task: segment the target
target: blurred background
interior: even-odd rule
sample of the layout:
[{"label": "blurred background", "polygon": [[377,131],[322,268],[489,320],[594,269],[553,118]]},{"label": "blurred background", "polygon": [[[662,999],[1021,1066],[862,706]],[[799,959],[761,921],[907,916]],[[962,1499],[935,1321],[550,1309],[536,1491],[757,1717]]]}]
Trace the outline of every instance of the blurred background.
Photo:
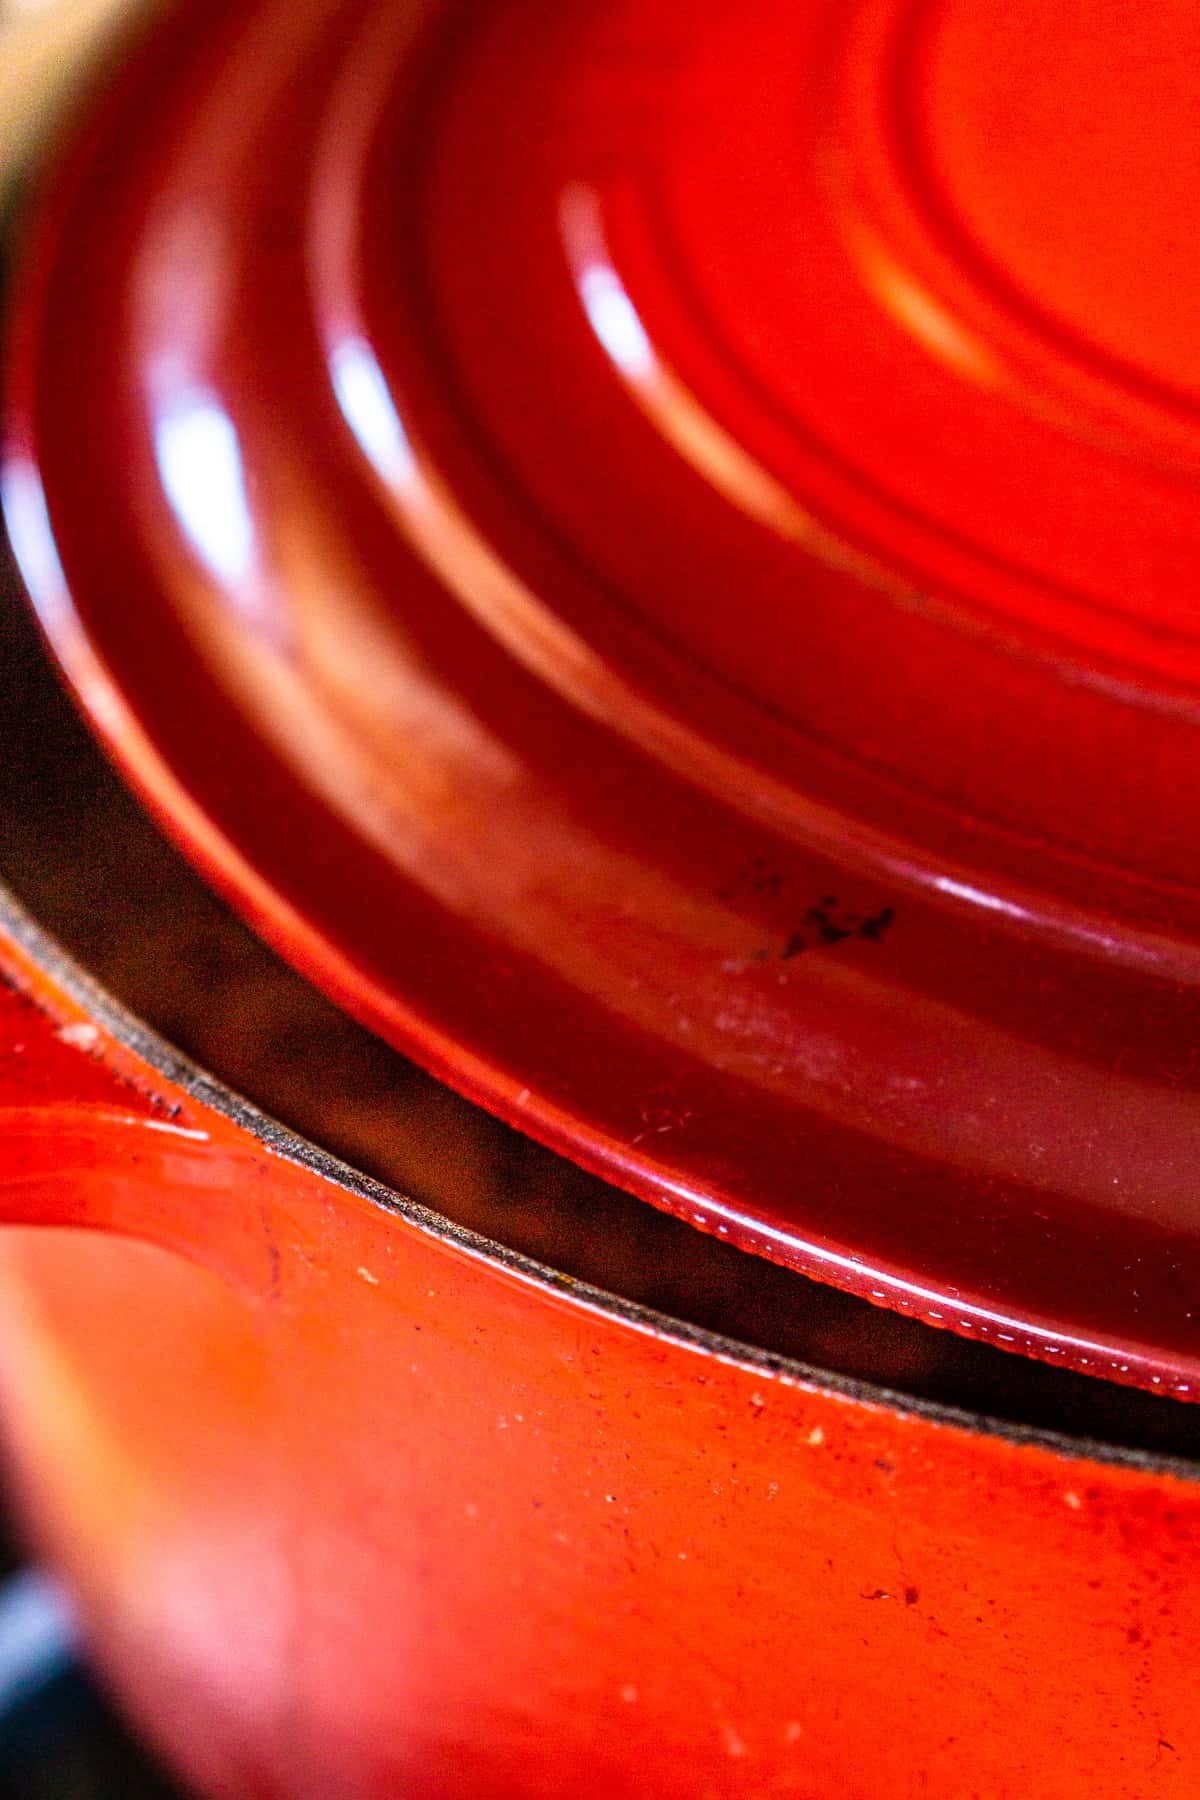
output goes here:
[{"label": "blurred background", "polygon": [[0,1520],[0,1755],[0,1800],[181,1800],[176,1791],[130,1739],[90,1675],[80,1650],[69,1601],[49,1578],[24,1565],[6,1520]]}]

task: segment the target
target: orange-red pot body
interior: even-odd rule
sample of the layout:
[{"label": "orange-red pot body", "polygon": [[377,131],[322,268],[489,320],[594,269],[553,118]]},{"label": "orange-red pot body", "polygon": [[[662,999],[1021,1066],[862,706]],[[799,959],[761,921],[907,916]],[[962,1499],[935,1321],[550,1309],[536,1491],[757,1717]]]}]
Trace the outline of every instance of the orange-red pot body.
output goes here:
[{"label": "orange-red pot body", "polygon": [[204,1792],[244,1800],[451,1800],[594,1795],[680,1800],[831,1796],[1139,1800],[1193,1793],[1200,1740],[1194,1698],[1200,1488],[1160,1465],[1103,1459],[921,1413],[672,1329],[491,1252],[283,1141],[263,1142],[250,1116],[113,1036],[114,1017],[19,931],[1,946],[0,1164],[8,1220],[92,1229],[11,1230],[0,1251],[0,1376],[9,1453],[38,1542],[79,1592],[96,1654],[134,1717]]}]

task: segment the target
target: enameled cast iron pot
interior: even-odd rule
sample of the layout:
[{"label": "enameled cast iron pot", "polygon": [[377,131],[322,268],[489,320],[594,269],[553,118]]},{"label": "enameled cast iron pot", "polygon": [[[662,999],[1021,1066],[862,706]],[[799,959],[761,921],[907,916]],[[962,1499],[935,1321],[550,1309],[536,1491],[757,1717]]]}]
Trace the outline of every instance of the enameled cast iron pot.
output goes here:
[{"label": "enameled cast iron pot", "polygon": [[[1130,1446],[1163,1439],[1167,1408],[1149,1396],[1121,1448],[932,1403],[755,1347],[783,1290],[763,1264],[761,1330],[744,1307],[745,1343],[665,1317],[403,1198],[279,1125],[172,1051],[60,952],[14,898],[0,898],[0,1378],[10,1463],[38,1544],[78,1591],[98,1658],[136,1719],[206,1793],[321,1800],[370,1797],[899,1795],[1152,1800],[1196,1792],[1199,1491],[1194,1464]],[[1128,1327],[1133,1376],[1187,1390],[1195,1358],[1184,1261],[1145,1258],[1158,1316],[1133,1280],[1095,1299],[1098,1336]],[[1184,992],[1187,932],[1132,898],[1105,942],[1125,979],[1149,979],[1171,928],[1181,935],[1172,969]],[[163,477],[206,578],[233,593],[250,552]],[[852,916],[821,901],[802,951],[871,957],[892,921],[890,901]],[[612,284],[591,283],[605,347],[635,383],[645,375],[648,339]],[[1021,915],[1028,941],[1073,956],[1090,917],[1068,869],[1035,922]],[[650,403],[708,459],[711,482],[733,478],[730,443],[695,437],[697,415],[659,370]],[[25,543],[25,569],[49,634],[93,712],[104,684],[79,678],[85,665]],[[1045,1378],[1060,1424],[1095,1416],[1077,1397],[1112,1391],[1087,1376]],[[955,360],[947,323],[892,291],[909,327]],[[404,448],[358,388],[358,423],[385,461]],[[10,765],[38,769],[20,707],[4,713]],[[456,1189],[456,1138],[427,1158],[432,1199]],[[279,53],[320,65],[303,23],[335,11],[305,4]],[[248,8],[249,70],[268,68],[266,27],[283,15]],[[345,1084],[310,1057],[307,1120]],[[647,1212],[646,1257],[691,1233]],[[192,393],[193,448],[228,442]],[[20,867],[18,801],[8,783],[7,867]],[[641,42],[636,66],[659,81],[668,45]],[[1064,790],[1037,797],[1069,836],[1072,799]],[[1130,995],[1106,988],[1110,1035],[1130,1015]],[[779,1275],[795,1308],[818,1304],[799,1277]],[[124,716],[97,721],[132,763]],[[1054,1166],[1082,1182],[1090,1171],[1070,1146]],[[1165,842],[1167,800],[1138,815]],[[1046,1291],[1028,1275],[1034,1345]],[[1013,873],[996,849],[994,911]],[[949,907],[989,899],[980,889],[934,896]],[[920,917],[894,956],[919,954]],[[288,246],[286,208],[278,221],[280,259]]]},{"label": "enameled cast iron pot", "polygon": [[3,1259],[3,1391],[7,1441],[41,1545],[78,1591],[97,1654],[132,1714],[206,1791],[231,1796],[759,1796],[1118,1796],[1141,1800],[1192,1791],[1199,1492],[1190,1466],[999,1426],[820,1373],[649,1315],[463,1232],[310,1148],[183,1064],[81,978],[7,902],[3,956],[3,1206],[7,1220],[102,1228],[103,1242],[53,1234],[11,1245]]}]

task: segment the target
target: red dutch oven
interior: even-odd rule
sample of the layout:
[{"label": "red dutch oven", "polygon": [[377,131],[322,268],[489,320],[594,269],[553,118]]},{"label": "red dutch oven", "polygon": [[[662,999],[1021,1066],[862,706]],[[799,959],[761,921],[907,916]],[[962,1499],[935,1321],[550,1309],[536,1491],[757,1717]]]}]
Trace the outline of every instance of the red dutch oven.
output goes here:
[{"label": "red dutch oven", "polygon": [[44,635],[91,727],[200,875],[162,841],[64,706],[14,584],[5,607],[1,866],[22,899],[0,898],[0,1211],[13,1229],[0,1249],[0,1383],[11,1466],[37,1543],[79,1592],[93,1647],[129,1711],[202,1792],[239,1797],[884,1795],[1157,1797],[1195,1792],[1196,1445],[1200,931],[1195,832],[1195,253],[1179,139],[1195,137],[1186,22],[1166,4],[1124,17],[953,0],[548,7],[535,0],[186,0],[142,17],[71,114],[20,218],[9,318],[3,482],[8,535]]}]

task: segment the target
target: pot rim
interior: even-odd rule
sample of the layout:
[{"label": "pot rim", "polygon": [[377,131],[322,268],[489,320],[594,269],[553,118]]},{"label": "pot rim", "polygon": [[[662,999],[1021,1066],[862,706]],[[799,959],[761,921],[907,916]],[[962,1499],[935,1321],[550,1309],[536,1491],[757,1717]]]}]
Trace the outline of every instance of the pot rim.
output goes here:
[{"label": "pot rim", "polygon": [[36,921],[6,884],[0,881],[0,941],[9,940],[122,1048],[138,1058],[195,1104],[219,1114],[269,1152],[318,1175],[336,1189],[371,1203],[414,1229],[539,1290],[663,1342],[847,1402],[1078,1461],[1083,1459],[1111,1467],[1200,1484],[1200,1460],[1133,1448],[1005,1419],[913,1395],[757,1347],[629,1300],[615,1292],[571,1276],[466,1226],[370,1177],[276,1119],[193,1061],[120,1002]]}]

